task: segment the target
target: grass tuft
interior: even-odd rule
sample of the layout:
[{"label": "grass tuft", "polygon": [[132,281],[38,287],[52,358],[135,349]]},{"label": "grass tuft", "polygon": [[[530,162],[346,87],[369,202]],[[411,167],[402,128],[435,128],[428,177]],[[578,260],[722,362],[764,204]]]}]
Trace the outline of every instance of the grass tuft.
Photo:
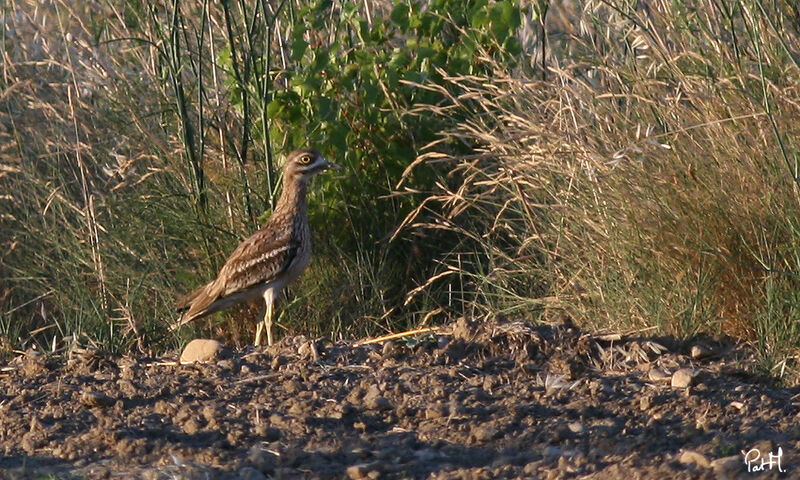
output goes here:
[{"label": "grass tuft", "polygon": [[[549,68],[544,82],[536,71],[511,70],[499,62],[491,76],[447,76],[448,85],[420,85],[424,88],[455,90],[448,103],[418,109],[418,115],[466,115],[466,121],[446,133],[445,138],[422,153],[415,164],[441,166],[446,172],[435,191],[404,221],[404,228],[434,236],[443,230],[457,236],[461,245],[442,260],[425,289],[441,304],[474,314],[482,312],[546,319],[558,311],[594,328],[635,329],[657,326],[661,332],[686,337],[702,333],[729,336],[758,346],[767,368],[780,367],[780,374],[796,378],[799,340],[796,292],[800,286],[798,184],[798,106],[795,100],[800,84],[796,56],[785,39],[798,39],[797,15],[774,4],[736,2],[725,6],[715,3],[652,2],[634,9],[617,2],[590,2],[581,10],[567,3],[549,11]],[[451,145],[470,145],[475,155],[454,155]],[[401,182],[399,192],[414,184]]]}]

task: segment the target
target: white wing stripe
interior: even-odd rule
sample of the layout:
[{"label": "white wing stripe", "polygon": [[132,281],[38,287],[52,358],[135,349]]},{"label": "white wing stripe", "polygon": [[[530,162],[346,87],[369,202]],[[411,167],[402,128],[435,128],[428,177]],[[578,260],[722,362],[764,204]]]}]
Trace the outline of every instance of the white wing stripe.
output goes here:
[{"label": "white wing stripe", "polygon": [[288,244],[265,253],[257,257],[242,263],[236,269],[236,273],[241,273],[249,269],[253,266],[263,262],[278,255],[283,252],[289,250],[290,246]]}]

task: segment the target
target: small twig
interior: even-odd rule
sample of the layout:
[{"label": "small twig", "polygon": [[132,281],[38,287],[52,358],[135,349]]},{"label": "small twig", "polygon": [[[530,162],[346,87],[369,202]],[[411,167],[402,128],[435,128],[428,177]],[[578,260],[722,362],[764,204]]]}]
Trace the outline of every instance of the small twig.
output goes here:
[{"label": "small twig", "polygon": [[606,333],[602,333],[598,332],[591,335],[594,339],[602,341],[617,341],[635,334],[639,334],[657,329],[657,326],[648,327],[620,332]]},{"label": "small twig", "polygon": [[357,342],[352,346],[356,347],[371,344],[378,343],[423,333],[434,332],[439,330],[439,327],[426,327],[403,332],[390,334],[378,337]]},{"label": "small twig", "polygon": [[38,296],[19,305],[12,308],[3,314],[8,315],[24,307],[45,297],[55,292],[52,289],[47,292]]},{"label": "small twig", "polygon": [[267,379],[275,375],[273,372],[272,374],[262,375],[252,377],[244,379],[234,382],[236,384],[248,383],[262,380]]},{"label": "small twig", "polygon": [[145,366],[149,368],[157,366],[178,366],[182,364],[178,361],[163,361],[161,362],[154,362],[145,364]]}]

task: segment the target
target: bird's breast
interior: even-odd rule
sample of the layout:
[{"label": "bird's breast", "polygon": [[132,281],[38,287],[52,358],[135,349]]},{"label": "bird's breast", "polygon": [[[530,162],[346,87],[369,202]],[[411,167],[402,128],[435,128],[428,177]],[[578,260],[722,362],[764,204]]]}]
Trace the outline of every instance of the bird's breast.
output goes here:
[{"label": "bird's breast", "polygon": [[310,229],[307,221],[299,221],[295,226],[294,231],[294,235],[299,246],[295,257],[288,269],[289,282],[295,280],[309,264],[311,257],[311,246]]}]

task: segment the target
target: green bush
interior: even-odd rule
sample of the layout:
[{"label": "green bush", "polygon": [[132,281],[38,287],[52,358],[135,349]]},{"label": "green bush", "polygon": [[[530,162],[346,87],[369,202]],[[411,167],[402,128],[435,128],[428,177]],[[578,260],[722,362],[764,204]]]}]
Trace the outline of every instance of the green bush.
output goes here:
[{"label": "green bush", "polygon": [[[433,87],[446,76],[487,73],[490,67],[472,54],[479,49],[493,49],[493,59],[510,63],[520,49],[514,33],[521,23],[515,2],[451,1],[382,3],[301,1],[279,3],[233,1],[112,2],[75,5],[63,0],[40,6],[28,1],[6,6],[5,63],[7,95],[3,96],[3,164],[0,243],[3,247],[0,331],[9,347],[20,347],[33,341],[62,347],[65,337],[123,351],[135,346],[162,349],[180,340],[163,334],[164,326],[174,320],[173,298],[211,279],[233,247],[267,217],[278,194],[281,154],[308,144],[348,167],[345,174],[317,180],[310,202],[315,241],[315,264],[282,305],[282,325],[290,330],[330,335],[358,335],[412,323],[425,304],[403,306],[404,294],[428,276],[430,261],[448,244],[411,237],[388,243],[399,221],[421,201],[416,195],[395,195],[393,188],[422,147],[437,140],[438,131],[461,120],[417,114],[416,105],[441,102],[453,93]],[[248,342],[253,310],[237,316],[245,320],[211,332]],[[437,170],[425,167],[414,171],[417,187],[432,188]]]}]

